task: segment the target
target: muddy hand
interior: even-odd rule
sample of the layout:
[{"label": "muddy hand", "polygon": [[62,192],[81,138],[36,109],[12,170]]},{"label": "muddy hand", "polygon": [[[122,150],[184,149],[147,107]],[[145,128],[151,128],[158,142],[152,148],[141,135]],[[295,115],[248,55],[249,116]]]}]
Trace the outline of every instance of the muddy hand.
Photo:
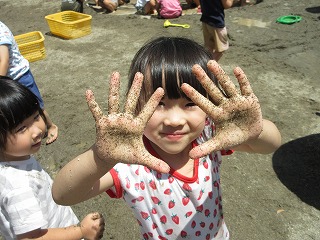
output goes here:
[{"label": "muddy hand", "polygon": [[190,157],[195,158],[203,156],[213,151],[225,149],[229,149],[242,143],[258,137],[262,130],[262,115],[260,105],[257,98],[254,94],[247,78],[243,71],[238,67],[233,70],[240,86],[240,93],[233,83],[216,61],[212,60],[208,62],[208,68],[216,77],[225,95],[221,91],[207,75],[203,69],[198,65],[193,66],[193,72],[199,81],[206,90],[210,97],[211,101],[200,94],[188,84],[183,84],[182,89],[186,95],[213,119],[216,129],[216,134],[213,138],[190,151]]},{"label": "muddy hand", "polygon": [[108,115],[104,115],[100,107],[96,102],[92,91],[88,90],[86,94],[87,103],[96,123],[96,147],[98,156],[105,161],[110,161],[114,164],[118,162],[137,164],[141,164],[161,172],[169,172],[169,166],[164,162],[152,156],[145,148],[143,144],[142,137],[145,126],[155,110],[165,91],[161,88],[156,90],[138,116],[134,116],[134,114],[138,100],[143,80],[143,76],[141,73],[137,73],[127,97],[124,112],[120,112],[120,97],[119,93],[120,85],[120,76],[117,72],[112,74],[110,81],[109,102],[108,101],[109,111]]},{"label": "muddy hand", "polygon": [[103,238],[103,234],[105,229],[105,221],[103,217],[100,213],[90,213],[81,221],[80,226],[81,231],[84,238],[84,239],[89,240],[98,240]]}]

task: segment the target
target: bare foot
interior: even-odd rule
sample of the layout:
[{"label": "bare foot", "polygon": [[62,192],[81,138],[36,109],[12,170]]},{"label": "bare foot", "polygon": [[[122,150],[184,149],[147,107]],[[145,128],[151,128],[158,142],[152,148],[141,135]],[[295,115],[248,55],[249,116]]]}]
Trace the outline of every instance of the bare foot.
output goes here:
[{"label": "bare foot", "polygon": [[246,6],[248,5],[251,6],[255,4],[249,0],[242,0],[241,2],[241,6]]},{"label": "bare foot", "polygon": [[46,144],[47,145],[52,143],[57,139],[58,135],[58,127],[54,124],[52,124],[48,129]]}]

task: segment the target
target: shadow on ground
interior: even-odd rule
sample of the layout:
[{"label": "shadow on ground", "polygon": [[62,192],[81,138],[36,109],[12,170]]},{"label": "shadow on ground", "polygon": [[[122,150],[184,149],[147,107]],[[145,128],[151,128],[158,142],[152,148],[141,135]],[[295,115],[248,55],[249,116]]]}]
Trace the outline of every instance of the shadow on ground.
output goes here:
[{"label": "shadow on ground", "polygon": [[311,135],[296,139],[283,145],[274,153],[272,161],[273,161],[273,168],[281,182],[290,190],[294,193],[304,202],[320,210],[320,133]]},{"label": "shadow on ground", "polygon": [[308,12],[317,14],[320,13],[320,6],[316,6],[318,7],[310,7],[306,8],[307,13]]}]

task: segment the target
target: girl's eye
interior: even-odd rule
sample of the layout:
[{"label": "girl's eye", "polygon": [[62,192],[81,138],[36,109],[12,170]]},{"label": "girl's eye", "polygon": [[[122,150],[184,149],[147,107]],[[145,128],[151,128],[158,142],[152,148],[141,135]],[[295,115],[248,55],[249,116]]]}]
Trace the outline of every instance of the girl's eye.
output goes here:
[{"label": "girl's eye", "polygon": [[34,120],[39,120],[40,118],[40,114],[39,113],[35,115]]},{"label": "girl's eye", "polygon": [[22,126],[16,129],[16,133],[21,133],[25,131],[26,130],[26,126]]},{"label": "girl's eye", "polygon": [[192,102],[188,103],[187,102],[186,107],[191,107],[196,106],[196,104]]},{"label": "girl's eye", "polygon": [[165,105],[164,102],[159,102],[158,106],[164,106]]}]

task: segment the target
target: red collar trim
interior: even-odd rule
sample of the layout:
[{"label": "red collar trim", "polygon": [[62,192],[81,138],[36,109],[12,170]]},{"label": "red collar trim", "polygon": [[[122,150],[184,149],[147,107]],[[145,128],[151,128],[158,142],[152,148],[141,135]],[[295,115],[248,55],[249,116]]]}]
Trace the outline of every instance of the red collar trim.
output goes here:
[{"label": "red collar trim", "polygon": [[[192,177],[190,178],[183,175],[179,173],[174,169],[170,167],[170,169],[169,174],[182,181],[188,183],[192,183],[198,180],[198,170],[199,164],[199,160],[198,158],[194,160],[194,173]],[[161,158],[153,148],[150,142],[151,141],[144,136],[143,137],[143,141],[146,148],[149,152],[152,155],[157,158],[161,159]],[[192,148],[193,148],[198,145],[195,139],[192,143]]]}]

